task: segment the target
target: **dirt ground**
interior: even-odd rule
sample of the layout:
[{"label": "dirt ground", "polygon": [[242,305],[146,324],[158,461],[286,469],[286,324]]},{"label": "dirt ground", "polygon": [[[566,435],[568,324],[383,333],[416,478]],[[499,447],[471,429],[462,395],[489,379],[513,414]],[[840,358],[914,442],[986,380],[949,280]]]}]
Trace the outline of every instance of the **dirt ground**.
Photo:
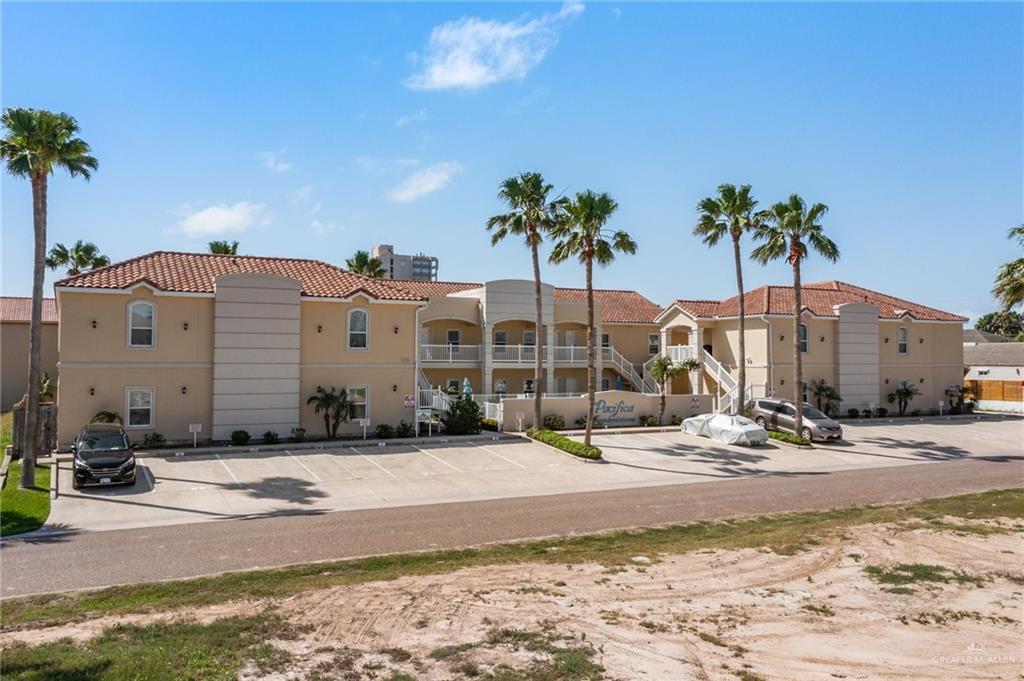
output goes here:
[{"label": "dirt ground", "polygon": [[[725,679],[1019,679],[1024,661],[1024,534],[1010,519],[986,523],[1006,531],[990,534],[955,529],[951,520],[937,526],[863,526],[789,556],[760,550],[721,550],[669,556],[636,556],[628,566],[533,564],[473,568],[442,575],[408,578],[309,592],[271,605],[294,626],[296,638],[272,643],[285,653],[274,670],[245,669],[245,679],[416,679],[420,681],[484,677],[494,672],[496,678]],[[269,603],[248,601],[196,611],[115,618],[8,634],[3,638],[34,644],[66,636],[85,640],[117,622],[145,623],[162,619],[189,618],[207,622],[226,615],[257,614]],[[900,564],[924,566],[924,575],[885,580],[886,571]]]}]

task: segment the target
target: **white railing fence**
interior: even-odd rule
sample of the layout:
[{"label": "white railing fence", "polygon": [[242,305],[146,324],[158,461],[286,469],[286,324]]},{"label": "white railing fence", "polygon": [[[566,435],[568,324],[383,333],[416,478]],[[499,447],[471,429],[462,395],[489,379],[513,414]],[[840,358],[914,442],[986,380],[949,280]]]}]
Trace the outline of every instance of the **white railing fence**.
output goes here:
[{"label": "white railing fence", "polygon": [[552,347],[555,364],[581,364],[585,365],[587,361],[587,350],[586,346],[556,346]]},{"label": "white railing fence", "polygon": [[720,394],[718,401],[718,411],[728,413],[736,412],[739,389],[736,381],[728,370],[709,353],[703,350],[700,353],[701,360],[706,371],[717,383]]},{"label": "white railing fence", "polygon": [[452,397],[443,391],[438,389],[422,389],[418,391],[418,399],[417,404],[419,409],[428,409],[435,411],[448,412],[450,407]]},{"label": "white railing fence", "polygon": [[444,362],[448,363],[461,362],[479,362],[481,357],[481,346],[477,345],[433,344],[420,345],[420,360],[426,362]]},{"label": "white railing fence", "polygon": [[612,347],[601,347],[603,365],[609,366],[617,370],[629,380],[635,390],[650,394],[659,392],[656,385],[653,381],[647,379],[622,355]]},{"label": "white railing fence", "polygon": [[536,361],[537,347],[528,345],[494,345],[492,348],[491,358],[494,363],[530,363]]}]

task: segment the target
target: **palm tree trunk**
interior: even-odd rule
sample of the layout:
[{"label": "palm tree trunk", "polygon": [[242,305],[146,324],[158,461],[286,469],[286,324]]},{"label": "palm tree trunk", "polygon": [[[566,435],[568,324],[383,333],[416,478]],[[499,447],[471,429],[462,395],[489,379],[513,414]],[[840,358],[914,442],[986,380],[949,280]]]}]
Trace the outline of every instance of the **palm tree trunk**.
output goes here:
[{"label": "palm tree trunk", "polygon": [[41,448],[39,421],[39,386],[41,375],[41,321],[45,264],[47,208],[46,200],[47,178],[45,174],[37,173],[32,176],[34,243],[33,279],[33,290],[30,323],[29,350],[29,364],[27,380],[27,398],[23,444],[23,459],[20,486],[24,488],[34,487],[35,465],[37,454]]},{"label": "palm tree trunk", "polygon": [[585,263],[587,302],[587,322],[588,326],[587,353],[588,383],[588,406],[584,444],[588,446],[591,444],[591,438],[594,415],[596,380],[595,354],[596,350],[596,332],[594,324],[594,303],[592,274],[593,268],[592,255],[588,253]]},{"label": "palm tree trunk", "polygon": [[[742,413],[743,405],[745,399],[746,379],[745,328],[745,307],[741,260],[740,237],[737,233],[733,238],[735,268],[737,285],[739,308],[739,331],[738,386],[739,392],[737,398],[741,404],[738,413]],[[737,413],[736,405],[734,401],[734,413]]]},{"label": "palm tree trunk", "polygon": [[531,241],[531,245],[536,313],[535,322],[535,342],[534,349],[535,355],[534,406],[534,428],[539,429],[542,425],[542,382],[543,378],[542,343],[541,337],[543,328],[542,305],[542,295],[538,247],[537,241],[534,237]]},{"label": "palm tree trunk", "polygon": [[793,270],[794,292],[794,384],[793,388],[795,408],[795,434],[800,436],[802,427],[802,361],[802,356],[800,344],[800,330],[802,306],[801,297],[801,280],[799,250],[795,244],[791,250],[791,259]]}]

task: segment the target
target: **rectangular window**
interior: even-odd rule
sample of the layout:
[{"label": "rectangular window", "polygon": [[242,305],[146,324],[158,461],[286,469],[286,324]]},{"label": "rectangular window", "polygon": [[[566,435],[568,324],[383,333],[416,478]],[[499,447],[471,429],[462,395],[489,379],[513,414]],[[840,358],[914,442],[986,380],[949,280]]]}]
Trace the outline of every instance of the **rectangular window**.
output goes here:
[{"label": "rectangular window", "polygon": [[533,379],[523,379],[522,385],[524,394],[534,394],[534,383]]},{"label": "rectangular window", "polygon": [[349,404],[349,414],[350,420],[368,418],[368,386],[350,386],[346,388],[347,397]]},{"label": "rectangular window", "polygon": [[447,388],[450,393],[457,393],[460,391],[461,383],[458,379],[448,379],[447,384]]},{"label": "rectangular window", "polygon": [[507,381],[504,379],[498,379],[495,384],[495,393],[499,395],[503,395],[507,393]]},{"label": "rectangular window", "polygon": [[908,354],[909,347],[908,340],[908,332],[906,327],[898,327],[897,334],[898,354]]},{"label": "rectangular window", "polygon": [[456,346],[460,345],[460,329],[447,329],[447,344]]},{"label": "rectangular window", "polygon": [[803,324],[799,324],[799,333],[800,353],[808,353],[808,330],[807,325]]},{"label": "rectangular window", "polygon": [[808,396],[808,383],[804,382],[801,385],[801,401],[805,403],[809,403]]},{"label": "rectangular window", "polygon": [[660,350],[660,334],[649,334],[648,338],[649,346],[649,354],[655,355],[659,354]]},{"label": "rectangular window", "polygon": [[534,346],[536,342],[536,338],[534,330],[523,330],[523,345],[530,346]]},{"label": "rectangular window", "polygon": [[126,406],[127,420],[126,427],[133,428],[149,428],[154,426],[154,397],[155,389],[151,387],[127,387],[126,392]]},{"label": "rectangular window", "polygon": [[494,345],[503,346],[507,345],[507,331],[503,330],[495,330],[493,335],[493,339]]},{"label": "rectangular window", "polygon": [[601,381],[601,389],[602,391],[606,391],[610,389],[610,379],[604,378]]},{"label": "rectangular window", "polygon": [[601,333],[601,347],[607,348],[611,346],[610,341],[610,335],[607,333]]}]

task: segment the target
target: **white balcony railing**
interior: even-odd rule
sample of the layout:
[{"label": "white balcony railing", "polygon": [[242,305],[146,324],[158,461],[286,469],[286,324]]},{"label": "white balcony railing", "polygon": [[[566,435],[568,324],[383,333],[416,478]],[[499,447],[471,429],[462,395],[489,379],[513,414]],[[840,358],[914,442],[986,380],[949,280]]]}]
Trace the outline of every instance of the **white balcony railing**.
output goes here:
[{"label": "white balcony railing", "polygon": [[587,350],[586,346],[553,346],[554,360],[556,364],[574,364],[585,365],[587,361]]},{"label": "white balcony railing", "polygon": [[494,345],[492,348],[491,358],[494,363],[530,364],[536,361],[537,346],[528,345]]},{"label": "white balcony railing", "polygon": [[474,362],[479,362],[481,357],[481,349],[480,345],[430,344],[422,344],[420,348],[420,362],[443,363]]},{"label": "white balcony railing", "polygon": [[691,359],[695,357],[695,350],[692,346],[686,345],[676,345],[665,348],[665,353],[673,363],[679,363]]}]

